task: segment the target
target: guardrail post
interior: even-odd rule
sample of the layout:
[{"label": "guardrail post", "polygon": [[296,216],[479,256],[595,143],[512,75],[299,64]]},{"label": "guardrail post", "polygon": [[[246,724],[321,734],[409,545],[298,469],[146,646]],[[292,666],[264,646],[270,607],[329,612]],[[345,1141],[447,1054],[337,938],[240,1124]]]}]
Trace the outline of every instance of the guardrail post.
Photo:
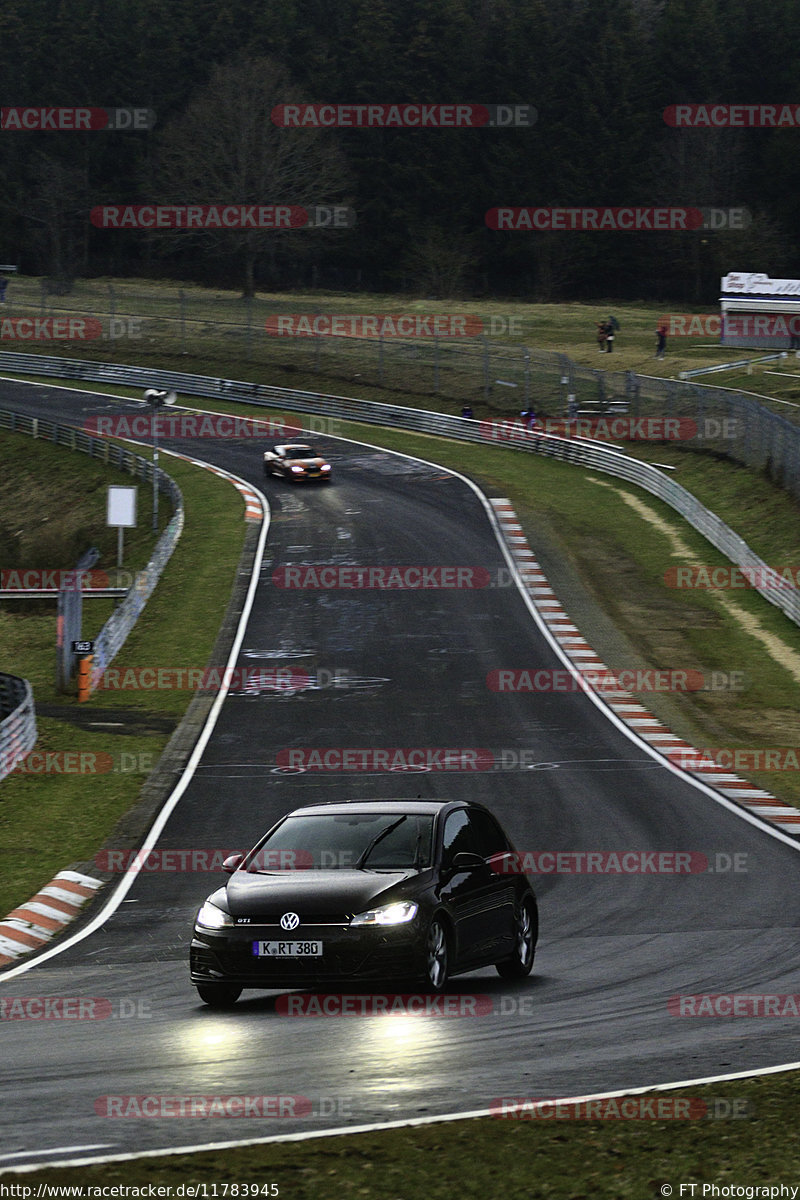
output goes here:
[{"label": "guardrail post", "polygon": [[78,684],[78,701],[82,703],[90,700],[90,687],[93,655],[89,654],[80,657],[78,664],[77,678]]}]

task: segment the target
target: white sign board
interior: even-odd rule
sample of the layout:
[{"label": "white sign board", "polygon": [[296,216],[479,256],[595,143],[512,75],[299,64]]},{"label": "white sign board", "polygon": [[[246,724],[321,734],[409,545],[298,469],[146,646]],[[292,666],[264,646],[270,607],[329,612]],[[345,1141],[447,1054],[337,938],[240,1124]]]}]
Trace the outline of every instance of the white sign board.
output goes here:
[{"label": "white sign board", "polygon": [[110,485],[108,489],[107,512],[107,525],[119,527],[136,527],[137,521],[136,513],[138,488],[135,486],[131,487]]},{"label": "white sign board", "polygon": [[782,279],[772,279],[767,275],[763,273],[731,272],[721,279],[722,294],[749,295],[766,297],[770,296],[800,296],[800,280]]}]

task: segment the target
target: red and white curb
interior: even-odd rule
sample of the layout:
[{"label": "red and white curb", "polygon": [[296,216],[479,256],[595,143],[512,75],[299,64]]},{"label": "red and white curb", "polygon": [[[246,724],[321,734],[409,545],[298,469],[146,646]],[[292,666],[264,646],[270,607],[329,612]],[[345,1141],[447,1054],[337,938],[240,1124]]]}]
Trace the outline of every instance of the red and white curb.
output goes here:
[{"label": "red and white curb", "polygon": [[74,871],[64,870],[30,900],[12,911],[0,924],[0,966],[9,965],[22,956],[40,948],[78,916],[82,907],[102,885],[102,881]]},{"label": "red and white curb", "polygon": [[243,497],[245,504],[245,520],[263,521],[264,517],[263,506],[256,492],[238,477],[231,474],[218,467],[175,451],[168,451],[172,456],[203,468],[220,477],[229,480]]},{"label": "red and white curb", "polygon": [[[674,734],[628,692],[620,688],[609,690],[594,689],[622,721],[678,767],[745,807],[758,816],[790,832],[800,833],[800,811],[746,780],[711,762],[705,763],[700,752]],[[527,541],[512,504],[506,499],[494,499],[491,504],[517,568],[533,603],[553,636],[579,672],[613,676],[613,672],[587,643],[570,619],[549,584]],[[698,760],[697,770],[684,767],[682,763],[693,758]]]}]

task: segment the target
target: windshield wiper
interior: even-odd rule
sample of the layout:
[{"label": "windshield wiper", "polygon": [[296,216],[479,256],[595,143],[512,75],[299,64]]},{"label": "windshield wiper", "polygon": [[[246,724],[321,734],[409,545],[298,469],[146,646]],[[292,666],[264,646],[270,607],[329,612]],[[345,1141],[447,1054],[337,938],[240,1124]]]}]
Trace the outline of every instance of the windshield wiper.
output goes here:
[{"label": "windshield wiper", "polygon": [[357,870],[363,867],[372,851],[379,843],[408,818],[404,815],[376,834],[369,843],[355,864],[354,869]]}]

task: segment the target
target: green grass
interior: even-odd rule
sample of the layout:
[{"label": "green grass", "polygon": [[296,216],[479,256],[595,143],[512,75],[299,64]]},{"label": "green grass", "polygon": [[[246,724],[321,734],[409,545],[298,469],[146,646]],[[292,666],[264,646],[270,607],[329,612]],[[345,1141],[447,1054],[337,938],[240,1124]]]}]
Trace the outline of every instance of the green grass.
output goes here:
[{"label": "green grass", "polygon": [[[55,317],[73,313],[94,313],[106,322],[112,311],[118,320],[142,318],[134,336],[103,340],[50,343],[3,343],[11,350],[159,366],[169,369],[242,377],[243,372],[256,381],[333,392],[375,387],[380,381],[379,345],[370,339],[282,337],[268,336],[263,328],[267,317],[282,314],[371,314],[462,315],[481,319],[494,347],[507,347],[517,377],[521,374],[521,348],[565,352],[580,366],[617,372],[632,370],[657,377],[676,378],[684,370],[758,356],[758,352],[726,349],[705,338],[671,338],[666,360],[655,360],[655,328],[669,306],[608,301],[597,303],[534,304],[490,298],[478,300],[424,300],[397,294],[369,295],[320,290],[291,293],[259,292],[248,307],[237,292],[162,282],[100,280],[78,281],[71,295],[47,298],[48,309]],[[433,350],[428,338],[403,347],[384,339],[382,395],[402,403],[440,407],[455,412],[466,401],[482,403],[483,381],[480,338],[439,340],[439,396],[434,396]],[[41,316],[41,280],[18,277],[11,282],[4,316]],[[613,355],[598,356],[595,323],[612,312],[620,322]],[[494,387],[488,407],[494,413],[515,407],[507,388]],[[711,383],[738,386],[740,381],[725,373],[708,377]],[[741,386],[753,389],[763,368],[757,367]],[[543,395],[553,386],[542,381]]]}]

